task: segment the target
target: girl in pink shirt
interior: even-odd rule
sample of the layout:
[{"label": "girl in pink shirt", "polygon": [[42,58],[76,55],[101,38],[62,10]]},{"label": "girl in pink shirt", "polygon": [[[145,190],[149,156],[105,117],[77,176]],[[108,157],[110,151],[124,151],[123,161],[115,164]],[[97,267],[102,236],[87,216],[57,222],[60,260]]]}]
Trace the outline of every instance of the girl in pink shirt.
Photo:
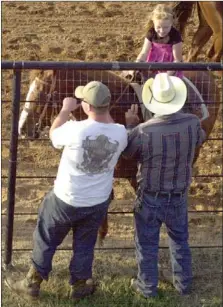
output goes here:
[{"label": "girl in pink shirt", "polygon": [[[160,62],[158,63],[167,62],[182,62],[182,38],[180,33],[173,26],[173,21],[174,19],[171,7],[165,4],[160,4],[155,7],[151,15],[150,19],[146,26],[148,30],[146,35],[142,49],[137,58],[135,62]],[[167,73],[170,75],[174,75],[181,78],[183,77],[182,71],[168,71]],[[162,71],[153,71],[155,74]],[[131,75],[134,72],[130,72]]]}]

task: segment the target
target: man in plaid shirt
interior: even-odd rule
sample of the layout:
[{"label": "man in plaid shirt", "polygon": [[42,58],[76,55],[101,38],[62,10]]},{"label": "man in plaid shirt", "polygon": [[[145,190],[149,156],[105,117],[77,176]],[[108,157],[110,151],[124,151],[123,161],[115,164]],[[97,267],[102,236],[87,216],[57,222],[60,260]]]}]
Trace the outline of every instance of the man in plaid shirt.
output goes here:
[{"label": "man in plaid shirt", "polygon": [[134,210],[135,226],[136,230],[135,237],[135,243],[138,266],[138,277],[130,282],[133,290],[142,294],[146,297],[157,296],[158,274],[158,254],[160,226],[165,223],[169,239],[169,245],[171,257],[173,278],[173,285],[179,293],[186,294],[190,292],[192,277],[191,254],[188,242],[188,230],[187,197],[192,175],[192,166],[196,147],[200,146],[205,139],[205,133],[202,129],[199,118],[192,114],[187,114],[180,111],[184,105],[187,97],[187,90],[183,81],[176,76],[169,76],[165,73],[160,73],[154,79],[150,79],[144,84],[142,96],[145,107],[151,112],[155,114],[153,118],[137,126],[138,120],[138,106],[133,104],[125,115],[128,132],[128,145],[124,152],[124,156],[137,159],[138,165],[137,180],[138,184],[137,197]]}]

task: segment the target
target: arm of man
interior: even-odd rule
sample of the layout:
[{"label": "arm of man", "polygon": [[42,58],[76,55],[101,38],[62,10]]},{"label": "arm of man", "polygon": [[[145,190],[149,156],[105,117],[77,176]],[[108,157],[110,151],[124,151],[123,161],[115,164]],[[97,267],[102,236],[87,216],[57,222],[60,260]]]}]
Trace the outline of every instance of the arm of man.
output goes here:
[{"label": "arm of man", "polygon": [[133,104],[129,110],[125,113],[126,124],[126,128],[128,133],[128,144],[123,153],[124,158],[131,158],[135,157],[140,153],[141,143],[141,134],[139,133],[138,122],[139,124],[138,109],[138,105],[134,104]]},{"label": "arm of man", "polygon": [[56,118],[55,119],[50,129],[49,135],[54,147],[56,148],[60,148],[64,146],[69,145],[70,139],[70,131],[68,131],[70,127],[69,122],[66,122],[68,121],[70,112],[74,110],[78,107],[76,99],[69,97],[68,97],[63,100],[63,106],[60,112]]},{"label": "arm of man", "polygon": [[141,149],[141,134],[140,134],[138,126],[132,129],[127,129],[128,135],[128,142],[127,146],[123,152],[123,157],[127,159],[130,158],[136,158],[139,156]]},{"label": "arm of man", "polygon": [[202,129],[200,120],[197,125],[197,141],[196,145],[199,146],[201,146],[204,142],[206,139],[206,131],[205,133],[204,129]]},{"label": "arm of man", "polygon": [[53,123],[50,129],[50,139],[52,138],[52,134],[55,129],[60,127],[61,126],[65,123],[66,123],[69,117],[69,112],[65,110],[61,109],[61,110],[58,115],[53,122]]}]

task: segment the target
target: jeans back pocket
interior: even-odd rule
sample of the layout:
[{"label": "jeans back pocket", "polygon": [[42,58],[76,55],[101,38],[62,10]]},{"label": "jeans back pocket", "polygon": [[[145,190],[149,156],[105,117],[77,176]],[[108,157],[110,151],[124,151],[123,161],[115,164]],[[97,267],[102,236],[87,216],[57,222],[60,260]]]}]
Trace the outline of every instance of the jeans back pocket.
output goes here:
[{"label": "jeans back pocket", "polygon": [[138,213],[145,222],[146,223],[150,225],[154,225],[155,224],[157,219],[157,215],[159,208],[158,204],[155,204],[153,199],[149,199],[148,197],[143,197],[141,201],[140,198],[137,198],[135,202],[134,212],[136,216]]},{"label": "jeans back pocket", "polygon": [[172,202],[171,200],[171,205],[169,206],[168,219],[171,223],[180,224],[182,225],[186,223],[187,219],[187,202],[185,198],[184,197],[180,197],[176,196],[178,197],[173,197]]}]

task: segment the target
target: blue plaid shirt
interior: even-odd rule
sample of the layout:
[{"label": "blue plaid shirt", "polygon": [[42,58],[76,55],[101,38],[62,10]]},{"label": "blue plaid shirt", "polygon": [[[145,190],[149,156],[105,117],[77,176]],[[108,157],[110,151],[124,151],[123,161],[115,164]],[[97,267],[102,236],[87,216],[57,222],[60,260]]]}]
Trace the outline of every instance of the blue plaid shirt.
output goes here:
[{"label": "blue plaid shirt", "polygon": [[125,157],[130,157],[138,160],[138,164],[137,181],[140,188],[156,192],[160,191],[165,192],[181,192],[187,190],[191,182],[193,157],[194,159],[195,148],[203,143],[205,139],[205,133],[201,126],[199,118],[192,114],[187,114],[178,112],[170,115],[159,117],[154,117],[146,122],[139,125],[132,129],[128,129],[128,145],[123,153]]}]

